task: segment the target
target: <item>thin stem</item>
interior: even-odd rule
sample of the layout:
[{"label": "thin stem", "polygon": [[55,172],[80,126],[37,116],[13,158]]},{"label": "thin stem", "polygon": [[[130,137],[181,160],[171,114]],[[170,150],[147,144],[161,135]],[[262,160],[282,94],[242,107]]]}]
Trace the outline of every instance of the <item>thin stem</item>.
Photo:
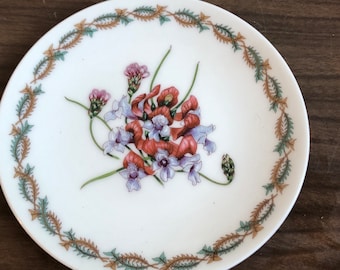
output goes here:
[{"label": "thin stem", "polygon": [[162,182],[161,180],[158,176],[154,175],[153,176],[157,182],[163,186],[164,186],[163,180]]},{"label": "thin stem", "polygon": [[[90,131],[91,137],[94,142],[98,148],[102,151],[104,150],[98,143],[95,138],[93,132],[93,118],[90,118]],[[76,101],[65,97],[66,100],[77,105],[78,105],[88,111],[88,108],[84,105],[79,102]],[[98,119],[111,131],[111,128],[104,119],[98,116],[94,117]],[[112,158],[119,159],[118,157],[113,155],[109,153],[106,154]]]},{"label": "thin stem", "polygon": [[[87,111],[89,110],[89,108],[77,101],[70,99],[66,97],[65,98],[66,100],[77,105],[81,107]],[[94,117],[98,119],[111,131],[111,128],[103,118],[97,115],[97,116]]]},{"label": "thin stem", "polygon": [[194,85],[197,78],[198,71],[199,69],[199,63],[200,65],[199,61],[196,66],[196,67],[193,79],[190,87],[184,98],[182,100],[175,108],[176,111],[185,101],[189,96],[192,90]]},{"label": "thin stem", "polygon": [[218,182],[210,178],[202,173],[199,172],[199,175],[209,181],[215,184],[223,186],[229,185],[232,181],[233,180],[228,180],[228,181],[224,183]]},{"label": "thin stem", "polygon": [[125,168],[123,167],[121,168],[120,168],[116,170],[112,171],[97,177],[91,179],[84,183],[81,187],[81,189],[88,185],[89,184],[94,182],[111,176],[123,170]]},{"label": "thin stem", "polygon": [[92,139],[96,146],[102,151],[104,151],[104,150],[99,144],[96,140],[94,135],[93,132],[93,118],[90,119],[90,124],[89,128],[91,136]]},{"label": "thin stem", "polygon": [[169,54],[171,51],[172,48],[171,45],[169,49],[163,58],[162,59],[160,63],[155,72],[150,85],[150,92],[151,92],[154,86],[153,85],[156,78],[159,72],[161,67]]},{"label": "thin stem", "polygon": [[[99,149],[102,151],[104,151],[104,150],[99,144],[95,138],[93,131],[93,118],[90,119],[90,124],[89,128],[91,137],[93,141],[98,148]],[[107,155],[113,158],[118,159],[120,158],[116,156],[109,153],[107,153]]]}]

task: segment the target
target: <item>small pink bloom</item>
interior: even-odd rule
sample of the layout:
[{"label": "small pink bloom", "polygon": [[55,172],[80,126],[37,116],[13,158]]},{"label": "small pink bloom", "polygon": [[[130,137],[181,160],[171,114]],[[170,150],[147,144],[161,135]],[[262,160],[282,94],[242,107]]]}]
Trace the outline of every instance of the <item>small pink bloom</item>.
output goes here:
[{"label": "small pink bloom", "polygon": [[91,118],[96,116],[100,113],[102,109],[106,104],[110,98],[111,96],[109,93],[104,90],[93,89],[89,95],[90,103],[90,107],[88,111],[88,113]]}]

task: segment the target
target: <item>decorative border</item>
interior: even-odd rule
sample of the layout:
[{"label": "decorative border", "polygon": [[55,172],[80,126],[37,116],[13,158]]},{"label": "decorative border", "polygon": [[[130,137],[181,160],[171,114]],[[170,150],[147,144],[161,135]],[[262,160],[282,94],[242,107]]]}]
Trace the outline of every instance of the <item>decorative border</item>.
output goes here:
[{"label": "decorative border", "polygon": [[[234,250],[243,243],[248,236],[255,238],[263,228],[263,224],[274,210],[275,199],[282,194],[286,186],[286,182],[292,167],[290,156],[294,150],[293,125],[293,120],[286,111],[288,107],[287,98],[283,96],[283,92],[280,84],[277,79],[269,74],[270,66],[268,59],[264,60],[254,47],[246,45],[245,38],[239,33],[235,34],[230,27],[210,21],[210,17],[203,13],[196,14],[188,9],[183,9],[172,12],[165,6],[142,6],[130,11],[126,9],[116,9],[111,13],[104,14],[96,18],[91,22],[81,21],[70,31],[60,38],[58,46],[52,45],[44,52],[44,56],[35,67],[33,71],[33,80],[21,91],[22,95],[17,104],[16,110],[17,120],[12,126],[11,154],[16,164],[14,178],[18,179],[20,192],[25,200],[31,204],[29,211],[33,220],[38,220],[46,231],[52,235],[58,237],[61,245],[67,250],[72,249],[79,255],[86,258],[100,259],[105,267],[113,269],[120,267],[129,270],[154,268],[163,270],[172,269],[192,269],[203,262],[210,263],[221,260],[221,256]],[[259,202],[250,214],[250,218],[245,221],[240,221],[240,226],[234,232],[228,233],[210,245],[206,245],[195,254],[180,254],[168,259],[164,253],[150,262],[139,254],[133,253],[119,253],[116,248],[109,252],[102,252],[93,241],[77,236],[73,230],[65,231],[57,215],[48,208],[48,197],[40,197],[39,186],[34,174],[34,166],[26,161],[30,151],[30,140],[29,135],[33,127],[28,120],[34,111],[40,94],[43,94],[42,85],[37,83],[43,81],[52,71],[58,61],[64,60],[67,53],[87,36],[92,38],[97,31],[109,30],[122,25],[127,27],[134,19],[144,23],[159,20],[160,25],[174,21],[181,27],[197,29],[199,32],[212,31],[216,39],[227,46],[231,45],[235,53],[241,53],[246,64],[253,70],[256,83],[262,83],[264,93],[269,102],[270,108],[278,117],[275,126],[275,135],[278,141],[273,150],[279,155],[274,165],[268,183],[264,186],[266,198]]]}]

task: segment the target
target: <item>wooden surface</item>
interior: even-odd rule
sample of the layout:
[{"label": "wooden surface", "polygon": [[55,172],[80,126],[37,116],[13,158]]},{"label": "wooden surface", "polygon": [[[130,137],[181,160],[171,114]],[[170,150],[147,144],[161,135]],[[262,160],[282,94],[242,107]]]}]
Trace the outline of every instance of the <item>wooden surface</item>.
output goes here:
[{"label": "wooden surface", "polygon": [[[340,153],[339,149],[340,133],[340,0],[276,0],[209,0],[208,2],[218,5],[232,12],[248,22],[265,35],[286,59],[297,79],[305,99],[309,115],[311,131],[311,149],[309,166],[304,186],[296,204],[288,218],[274,236],[257,252],[234,269],[340,269]],[[0,92],[4,90],[7,82],[19,61],[30,47],[47,31],[66,17],[83,8],[100,1],[91,0],[0,0]],[[0,269],[8,270],[15,269],[67,269],[48,255],[29,238],[14,217],[1,192],[0,199]]]}]

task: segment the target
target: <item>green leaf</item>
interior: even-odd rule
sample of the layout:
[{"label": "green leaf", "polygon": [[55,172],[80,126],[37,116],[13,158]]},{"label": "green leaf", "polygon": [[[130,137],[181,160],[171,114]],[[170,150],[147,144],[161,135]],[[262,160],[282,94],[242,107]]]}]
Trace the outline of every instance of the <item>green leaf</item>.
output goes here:
[{"label": "green leaf", "polygon": [[83,35],[88,36],[90,36],[92,39],[94,32],[98,31],[95,29],[90,27],[86,27],[85,29],[84,27],[83,34]]},{"label": "green leaf", "polygon": [[64,61],[65,57],[64,57],[67,53],[67,51],[56,51],[53,56],[55,60],[59,60]]},{"label": "green leaf", "polygon": [[125,25],[128,25],[131,21],[132,23],[133,19],[128,17],[129,16],[120,16],[119,18],[121,23]]},{"label": "green leaf", "polygon": [[284,116],[285,134],[279,142],[275,147],[274,151],[278,152],[281,156],[283,154],[286,148],[289,141],[292,138],[294,126],[293,128],[293,122],[290,116],[286,113],[284,113]]},{"label": "green leaf", "polygon": [[138,14],[141,15],[151,15],[155,13],[156,11],[156,9],[151,6],[141,6],[143,7],[136,8],[133,12]]},{"label": "green leaf", "polygon": [[205,255],[210,255],[214,253],[214,252],[211,246],[204,245],[204,246],[198,253],[198,254]]},{"label": "green leaf", "polygon": [[263,65],[262,67],[263,62],[262,58],[258,52],[252,47],[247,47],[247,48],[249,55],[254,62],[255,66],[255,78],[257,83],[259,80],[263,80]]},{"label": "green leaf", "polygon": [[251,230],[251,222],[247,221],[246,222],[240,221],[240,226],[238,230],[237,228],[237,232],[242,232],[240,231],[246,232],[250,230]]},{"label": "green leaf", "polygon": [[19,129],[19,134],[15,136],[14,137],[11,142],[11,153],[16,162],[19,162],[20,158],[20,144],[24,137],[32,130],[33,126],[33,125],[28,124],[28,121],[25,121],[21,126]]},{"label": "green leaf", "polygon": [[49,57],[45,57],[47,56],[43,57],[35,67],[33,71],[33,75],[36,76],[38,73],[39,75],[39,73],[47,63],[49,61]]},{"label": "green leaf", "polygon": [[235,50],[233,51],[241,50],[241,46],[235,41],[236,37],[236,36],[230,27],[228,26],[216,24],[213,26],[222,34],[228,36],[231,40],[232,38],[232,48]]},{"label": "green leaf", "polygon": [[270,194],[274,189],[274,187],[275,187],[273,183],[270,183],[263,186],[264,187],[266,191],[266,195]]},{"label": "green leaf", "polygon": [[159,16],[160,24],[162,25],[166,22],[170,22],[171,21],[169,17],[162,15]]},{"label": "green leaf", "polygon": [[35,96],[46,93],[42,90],[41,85],[41,84],[37,86],[36,86],[33,91],[34,95],[37,95]]},{"label": "green leaf", "polygon": [[38,217],[39,220],[42,225],[50,234],[55,235],[56,235],[56,231],[53,225],[49,220],[48,217],[48,212],[47,208],[48,204],[48,200],[46,196],[44,199],[39,198],[38,204],[39,208],[39,212],[40,214]]},{"label": "green leaf", "polygon": [[162,252],[162,253],[159,257],[153,258],[153,261],[157,262],[159,264],[163,265],[167,263],[167,259],[164,252]]}]

